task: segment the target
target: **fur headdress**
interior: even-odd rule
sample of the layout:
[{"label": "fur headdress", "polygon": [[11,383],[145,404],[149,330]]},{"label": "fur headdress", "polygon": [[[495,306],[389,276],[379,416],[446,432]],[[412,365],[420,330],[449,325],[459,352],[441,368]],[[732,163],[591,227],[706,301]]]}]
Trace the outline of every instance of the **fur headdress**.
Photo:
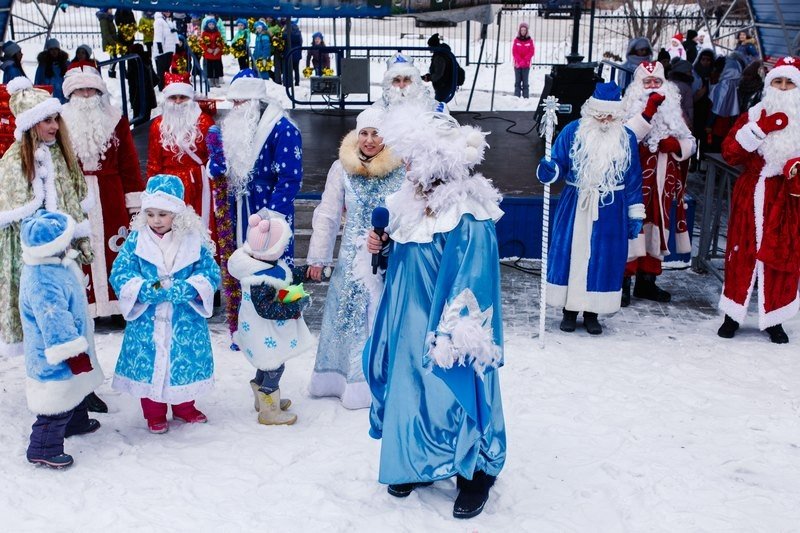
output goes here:
[{"label": "fur headdress", "polygon": [[61,111],[61,104],[58,99],[52,97],[47,91],[33,87],[32,83],[27,78],[20,76],[8,83],[7,89],[10,94],[9,106],[15,118],[16,127],[14,133],[15,139],[20,140],[24,132],[32,128],[37,124],[48,117],[57,114]]}]

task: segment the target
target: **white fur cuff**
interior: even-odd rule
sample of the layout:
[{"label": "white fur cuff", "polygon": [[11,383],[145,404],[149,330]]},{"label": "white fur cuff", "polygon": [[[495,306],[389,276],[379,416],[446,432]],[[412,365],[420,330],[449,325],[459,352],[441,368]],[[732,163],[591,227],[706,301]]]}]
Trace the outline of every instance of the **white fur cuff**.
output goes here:
[{"label": "white fur cuff", "polygon": [[545,181],[540,175],[539,171],[541,165],[537,165],[536,172],[536,176],[538,180],[542,183],[547,185],[555,183],[558,179],[560,174],[560,170],[558,165],[556,163],[554,177],[548,181]]},{"label": "white fur cuff", "polygon": [[136,210],[138,211],[141,207],[141,192],[135,192],[131,193],[125,193],[125,202],[127,210]]},{"label": "white fur cuff", "polygon": [[52,365],[55,365],[88,350],[88,341],[83,335],[70,341],[61,344],[55,345],[45,349],[45,356],[48,363]]},{"label": "white fur cuff", "polygon": [[645,209],[643,203],[632,204],[632,205],[628,206],[628,217],[631,219],[645,219]]},{"label": "white fur cuff", "polygon": [[748,152],[753,152],[759,148],[766,137],[766,134],[757,126],[755,122],[748,122],[746,125],[739,129],[735,136],[736,141]]}]

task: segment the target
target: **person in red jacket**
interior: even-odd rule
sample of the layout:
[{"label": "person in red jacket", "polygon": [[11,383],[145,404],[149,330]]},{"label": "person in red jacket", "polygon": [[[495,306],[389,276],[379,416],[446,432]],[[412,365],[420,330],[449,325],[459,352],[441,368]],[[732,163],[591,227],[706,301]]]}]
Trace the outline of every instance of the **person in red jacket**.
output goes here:
[{"label": "person in red jacket", "polygon": [[221,87],[221,79],[223,76],[223,70],[222,57],[225,45],[224,40],[213,18],[207,19],[201,34],[201,45],[207,76],[212,87]]},{"label": "person in red jacket", "polygon": [[62,116],[67,126],[72,145],[87,183],[89,194],[97,207],[89,211],[88,215],[91,226],[91,244],[95,254],[95,261],[83,268],[89,276],[88,297],[90,316],[94,318],[121,314],[117,298],[108,281],[113,262],[127,235],[131,215],[139,211],[141,193],[145,185],[141,175],[139,160],[133,140],[128,119],[110,101],[106,84],[92,62],[72,63],[66,73],[63,85],[64,96],[70,100],[62,107]]},{"label": "person in red jacket", "polygon": [[514,93],[515,97],[529,98],[529,74],[532,60],[535,53],[535,45],[533,40],[529,34],[529,26],[527,22],[521,22],[518,29],[518,34],[514,40],[512,46],[512,55],[514,63],[515,78]]},{"label": "person in red jacket", "polygon": [[744,169],[734,184],[729,222],[725,261],[725,278],[719,307],[725,314],[724,322],[717,332],[720,337],[732,338],[745,318],[754,287],[758,286],[758,329],[766,330],[773,343],[786,344],[789,340],[781,324],[795,315],[800,307],[798,288],[800,277],[800,186],[798,182],[800,123],[800,58],[787,57],[779,60],[766,77],[763,100],[740,116],[722,144],[722,155],[730,165],[743,165]]},{"label": "person in red jacket", "polygon": [[165,99],[162,115],[153,120],[150,127],[147,172],[147,176],[166,174],[178,176],[184,184],[184,201],[201,216],[207,227],[214,228],[212,203],[211,186],[205,169],[208,159],[206,140],[209,128],[214,124],[213,119],[201,111],[199,105],[194,99],[195,94],[191,85],[181,82],[174,82],[167,84],[163,92]]}]

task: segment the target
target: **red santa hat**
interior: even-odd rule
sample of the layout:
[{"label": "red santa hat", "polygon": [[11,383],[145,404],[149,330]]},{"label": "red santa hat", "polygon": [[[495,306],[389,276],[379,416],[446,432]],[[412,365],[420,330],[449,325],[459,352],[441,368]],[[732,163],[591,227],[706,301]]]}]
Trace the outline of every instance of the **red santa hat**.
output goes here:
[{"label": "red santa hat", "polygon": [[108,89],[100,73],[92,62],[82,61],[82,62],[71,63],[64,77],[63,86],[63,92],[66,98],[70,98],[73,92],[78,89],[89,88],[95,89],[102,94],[108,94]]},{"label": "red santa hat", "polygon": [[165,86],[162,93],[166,99],[172,96],[184,96],[191,99],[195,97],[194,87],[185,81],[183,75],[171,73],[165,73],[164,78]]},{"label": "red santa hat", "polygon": [[796,58],[791,56],[787,56],[780,59],[776,62],[775,67],[770,70],[766,76],[765,81],[765,86],[769,86],[774,79],[781,77],[791,80],[796,86],[800,87],[800,58]]},{"label": "red santa hat", "polygon": [[683,34],[679,32],[678,32],[671,38],[681,43],[683,42],[684,38]]},{"label": "red santa hat", "polygon": [[663,63],[656,61],[644,61],[636,69],[634,73],[634,82],[640,81],[648,77],[655,77],[661,79],[662,81],[666,81]]}]

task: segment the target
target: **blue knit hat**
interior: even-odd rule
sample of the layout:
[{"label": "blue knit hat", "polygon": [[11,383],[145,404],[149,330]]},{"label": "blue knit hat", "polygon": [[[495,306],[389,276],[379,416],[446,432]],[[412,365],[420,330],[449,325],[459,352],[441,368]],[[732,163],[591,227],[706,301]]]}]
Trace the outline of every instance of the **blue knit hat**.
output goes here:
[{"label": "blue knit hat", "polygon": [[266,23],[260,20],[259,20],[254,23],[254,30],[260,28],[263,30],[265,30],[268,28],[267,27]]},{"label": "blue knit hat", "polygon": [[23,220],[20,229],[22,248],[24,257],[44,258],[58,255],[65,251],[72,240],[75,229],[75,222],[69,215],[40,209],[33,215]]},{"label": "blue knit hat", "polygon": [[619,87],[615,82],[597,83],[593,94],[584,105],[584,107],[590,115],[616,115],[622,111],[621,95],[621,91]]},{"label": "blue knit hat", "polygon": [[236,19],[235,24],[236,25],[242,24],[243,25],[246,27],[248,26],[247,20],[243,18],[238,18],[240,19]]},{"label": "blue knit hat", "polygon": [[186,208],[184,200],[184,187],[182,181],[177,176],[165,174],[159,174],[150,177],[147,183],[145,191],[141,195],[141,209],[144,210],[150,208],[159,209],[175,213],[182,213]]}]

